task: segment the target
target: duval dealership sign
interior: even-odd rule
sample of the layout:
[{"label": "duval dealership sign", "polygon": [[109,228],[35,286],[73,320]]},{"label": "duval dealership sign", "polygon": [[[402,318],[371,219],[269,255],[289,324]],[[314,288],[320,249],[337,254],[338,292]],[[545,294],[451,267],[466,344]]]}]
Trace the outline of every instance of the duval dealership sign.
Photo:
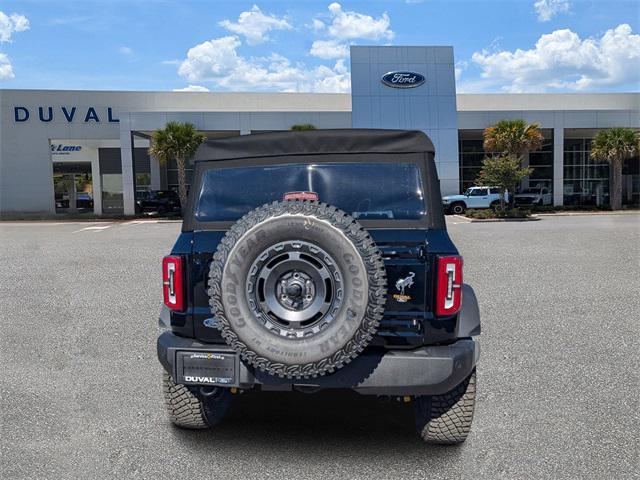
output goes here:
[{"label": "duval dealership sign", "polygon": [[69,123],[77,122],[88,123],[118,123],[119,119],[115,118],[112,107],[92,107],[62,106],[58,107],[48,106],[31,107],[21,106],[14,106],[14,119],[16,123],[24,123],[31,119],[46,123],[52,122],[56,119]]},{"label": "duval dealership sign", "polygon": [[390,87],[399,88],[415,88],[425,83],[425,77],[421,74],[415,72],[405,71],[392,71],[383,75],[381,78],[382,83]]}]

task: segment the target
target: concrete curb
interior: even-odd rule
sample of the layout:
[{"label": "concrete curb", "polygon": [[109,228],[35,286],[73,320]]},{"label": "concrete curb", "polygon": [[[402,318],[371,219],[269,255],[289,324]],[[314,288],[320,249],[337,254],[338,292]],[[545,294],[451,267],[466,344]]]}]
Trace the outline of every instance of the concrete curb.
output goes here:
[{"label": "concrete curb", "polygon": [[492,223],[501,222],[521,222],[538,221],[542,219],[533,216],[532,217],[522,218],[497,218],[479,219],[475,219],[466,217],[470,223],[489,223],[494,222]]},{"label": "concrete curb", "polygon": [[541,216],[547,216],[551,217],[556,216],[570,216],[607,215],[640,215],[640,210],[631,210],[627,211],[604,211],[582,212],[578,211],[576,212],[572,212],[568,211],[564,212],[563,211],[551,213],[537,213],[534,215]]}]

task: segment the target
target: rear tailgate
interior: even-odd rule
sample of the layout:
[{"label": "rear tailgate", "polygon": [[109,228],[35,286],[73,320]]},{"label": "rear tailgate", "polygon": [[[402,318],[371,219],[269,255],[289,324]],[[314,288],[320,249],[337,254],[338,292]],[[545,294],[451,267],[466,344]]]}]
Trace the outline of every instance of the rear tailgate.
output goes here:
[{"label": "rear tailgate", "polygon": [[[407,348],[429,343],[443,342],[453,338],[455,330],[455,317],[451,319],[436,319],[432,312],[433,290],[433,266],[436,253],[456,253],[445,230],[403,229],[373,229],[369,231],[383,254],[388,279],[388,294],[385,314],[373,345],[400,348]],[[209,268],[212,257],[225,231],[201,231],[194,233],[189,271],[192,301],[190,311],[193,319],[194,337],[205,342],[219,342],[223,341],[216,327],[215,319],[211,314],[207,289]]]}]

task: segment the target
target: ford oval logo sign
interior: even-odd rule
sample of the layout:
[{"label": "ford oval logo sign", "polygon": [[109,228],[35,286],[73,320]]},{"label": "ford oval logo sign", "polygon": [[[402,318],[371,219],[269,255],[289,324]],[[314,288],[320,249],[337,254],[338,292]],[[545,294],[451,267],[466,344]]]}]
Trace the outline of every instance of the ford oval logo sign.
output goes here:
[{"label": "ford oval logo sign", "polygon": [[381,80],[385,85],[396,88],[412,88],[420,86],[425,82],[425,78],[422,74],[406,71],[391,71],[382,76]]}]

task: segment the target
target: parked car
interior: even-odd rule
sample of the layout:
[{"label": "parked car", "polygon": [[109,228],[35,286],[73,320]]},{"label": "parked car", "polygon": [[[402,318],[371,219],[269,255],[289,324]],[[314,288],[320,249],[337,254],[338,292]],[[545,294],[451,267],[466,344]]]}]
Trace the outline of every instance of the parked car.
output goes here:
[{"label": "parked car", "polygon": [[551,205],[553,202],[552,194],[548,188],[543,186],[537,187],[529,187],[514,195],[514,201],[516,205],[535,205],[540,206],[547,205]]},{"label": "parked car", "polygon": [[[94,201],[92,197],[89,193],[84,192],[80,192],[76,194],[76,209],[94,209]],[[55,193],[55,209],[66,209],[70,208],[70,202],[68,194],[63,194]]]},{"label": "parked car", "polygon": [[[442,198],[442,202],[446,213],[462,214],[468,209],[481,209],[496,208],[500,203],[499,189],[495,187],[479,187],[476,186],[468,188],[462,195],[450,195]],[[505,194],[505,201],[508,201],[508,191]]]},{"label": "parked car", "polygon": [[55,193],[55,208],[58,209],[68,209],[69,207],[69,200],[67,195],[63,195],[62,193]]},{"label": "parked car", "polygon": [[137,192],[136,197],[136,207],[137,213],[152,213],[163,214],[180,213],[181,209],[180,200],[177,192],[170,190],[153,190],[151,191]]},{"label": "parked car", "polygon": [[76,205],[78,209],[93,209],[94,205],[94,201],[92,197],[89,193],[83,192],[79,192],[76,196]]},{"label": "parked car", "polygon": [[432,143],[423,132],[349,129],[267,133],[211,141],[211,159],[196,161],[191,197],[177,241],[162,263],[164,304],[159,323],[165,330],[157,340],[158,358],[164,370],[163,391],[169,419],[178,426],[188,428],[211,428],[223,419],[235,394],[246,390],[315,392],[327,389],[350,389],[361,394],[395,398],[414,407],[416,429],[425,442],[448,444],[462,443],[470,432],[476,396],[476,367],[480,350],[473,337],[480,334],[479,308],[473,289],[462,281],[462,259],[446,231]]}]

